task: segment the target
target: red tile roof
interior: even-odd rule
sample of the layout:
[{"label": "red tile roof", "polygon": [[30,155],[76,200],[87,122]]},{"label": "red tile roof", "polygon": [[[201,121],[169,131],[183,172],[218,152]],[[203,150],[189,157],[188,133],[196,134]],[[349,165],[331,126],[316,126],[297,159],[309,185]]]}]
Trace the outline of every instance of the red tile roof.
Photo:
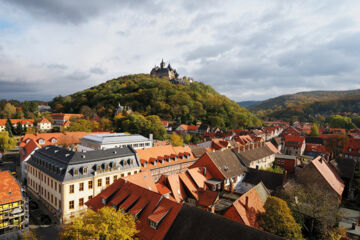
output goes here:
[{"label": "red tile roof", "polygon": [[297,147],[301,147],[304,143],[305,145],[305,137],[300,136],[286,135],[284,141],[286,146],[295,147],[293,146]]},{"label": "red tile roof", "polygon": [[209,207],[215,203],[219,196],[219,193],[215,191],[206,190],[204,191],[200,190],[198,196],[199,194],[199,199],[197,203],[201,206],[205,207]]},{"label": "red tile roof", "polygon": [[0,172],[0,180],[1,178],[0,185],[0,204],[13,203],[11,202],[21,201],[22,199],[21,191],[20,187],[18,183],[9,171],[4,171]]},{"label": "red tile roof", "polygon": [[321,153],[326,154],[328,155],[329,153],[326,149],[324,145],[320,144],[313,144],[307,143],[306,145],[305,152]]},{"label": "red tile roof", "polygon": [[55,119],[70,120],[70,118],[82,118],[85,116],[82,114],[78,114],[62,113],[52,113],[51,116],[54,120]]},{"label": "red tile roof", "polygon": [[37,148],[41,148],[41,146],[36,142],[32,139],[23,147],[23,148],[20,153],[20,157],[21,161],[23,161]]},{"label": "red tile roof", "polygon": [[[32,125],[34,124],[34,120],[32,119],[10,119],[10,121],[12,125],[20,123],[23,125]],[[7,121],[7,119],[0,119],[0,126],[5,126]]]},{"label": "red tile roof", "polygon": [[157,192],[158,192],[155,182],[149,170],[148,170],[136,174],[124,177],[124,179],[129,181],[137,185],[152,191]]},{"label": "red tile roof", "polygon": [[328,162],[320,156],[319,156],[312,160],[311,162],[322,176],[335,192],[340,196],[341,196],[344,190],[344,184],[334,171],[334,169],[330,167]]},{"label": "red tile roof", "polygon": [[351,155],[356,156],[360,156],[360,139],[350,138],[349,139],[345,145],[342,151],[343,154]]},{"label": "red tile roof", "polygon": [[37,123],[51,123],[49,120],[44,117],[45,118],[43,118]]},{"label": "red tile roof", "polygon": [[[141,187],[123,179],[119,179],[103,191],[112,192],[108,197],[106,205],[102,203],[102,199],[103,193],[101,193],[90,200],[86,204],[90,209],[97,210],[105,206],[116,206],[119,204],[124,207],[126,211],[137,216],[136,227],[139,232],[135,235],[140,238],[148,240],[153,239],[158,240],[163,239],[170,228],[181,208],[183,205],[165,198],[160,194]],[[159,223],[156,229],[152,228],[149,223],[149,220]],[[137,201],[133,207],[132,204],[137,200]],[[108,190],[110,187],[111,191]]]},{"label": "red tile roof", "polygon": [[196,131],[198,130],[200,126],[190,125],[181,124],[179,127],[181,127],[183,130],[188,131]]},{"label": "red tile roof", "polygon": [[[96,134],[109,133],[107,132],[62,132],[60,133],[45,133],[25,134],[25,136],[24,136],[19,144],[19,147],[24,147],[28,141],[32,139],[38,143],[43,146],[48,145],[60,145],[64,144],[69,145],[76,144],[80,143],[80,138],[92,134]],[[44,144],[40,144],[38,140],[43,139],[45,143]],[[54,137],[57,141],[55,142],[51,141]]]},{"label": "red tile roof", "polygon": [[[188,174],[196,184],[198,188],[206,189],[206,185],[205,182],[213,177],[209,171],[206,168],[202,167],[193,167],[195,168],[188,169],[187,172]],[[205,176],[204,174],[205,172]]]}]

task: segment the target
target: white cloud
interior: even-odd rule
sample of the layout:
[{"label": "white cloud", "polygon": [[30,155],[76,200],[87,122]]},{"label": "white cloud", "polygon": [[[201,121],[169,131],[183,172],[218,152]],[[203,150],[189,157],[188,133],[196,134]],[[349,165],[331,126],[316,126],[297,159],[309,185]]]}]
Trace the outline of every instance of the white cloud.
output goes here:
[{"label": "white cloud", "polygon": [[[358,45],[360,38],[359,2],[354,0],[345,2],[320,0],[288,1],[284,0],[270,1],[265,0],[247,1],[174,1],[170,4],[162,1],[97,1],[3,0],[0,4],[0,86],[8,91],[1,91],[1,97],[25,99],[49,99],[60,94],[68,94],[125,74],[146,73],[163,58],[168,61],[183,75],[192,76],[197,80],[209,84],[222,93],[235,100],[259,100],[282,94],[305,90],[347,89],[360,88],[359,72],[360,66],[360,49]],[[20,94],[15,87],[16,83],[24,87]]]}]

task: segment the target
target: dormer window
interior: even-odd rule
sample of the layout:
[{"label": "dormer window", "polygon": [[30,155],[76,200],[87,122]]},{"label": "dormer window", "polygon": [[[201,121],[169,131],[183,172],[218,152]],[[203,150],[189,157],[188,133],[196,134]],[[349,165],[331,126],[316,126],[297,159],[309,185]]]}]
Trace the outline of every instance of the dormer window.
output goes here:
[{"label": "dormer window", "polygon": [[157,223],[151,220],[149,220],[150,227],[154,229],[157,229],[158,225]]},{"label": "dormer window", "polygon": [[78,169],[75,169],[74,171],[74,175],[78,175]]},{"label": "dormer window", "polygon": [[87,174],[87,167],[84,167],[83,170],[83,174]]},{"label": "dormer window", "polygon": [[52,143],[56,143],[57,141],[57,139],[56,138],[52,138],[51,141]]},{"label": "dormer window", "polygon": [[351,152],[352,150],[352,148],[349,148],[348,151]]},{"label": "dormer window", "polygon": [[45,144],[45,143],[44,139],[40,139],[39,138],[38,143],[42,145]]},{"label": "dormer window", "polygon": [[26,143],[29,143],[30,141],[30,139],[28,139],[27,138]]},{"label": "dormer window", "polygon": [[106,163],[104,164],[105,166],[106,171],[109,167],[109,164]]}]

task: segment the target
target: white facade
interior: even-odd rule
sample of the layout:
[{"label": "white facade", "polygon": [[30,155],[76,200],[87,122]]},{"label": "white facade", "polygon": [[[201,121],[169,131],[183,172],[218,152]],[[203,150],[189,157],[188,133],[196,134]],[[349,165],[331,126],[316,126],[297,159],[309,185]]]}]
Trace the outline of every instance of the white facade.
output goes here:
[{"label": "white facade", "polygon": [[45,131],[47,130],[51,130],[52,128],[52,124],[50,122],[47,122],[43,123],[38,123],[38,129],[41,130]]},{"label": "white facade", "polygon": [[257,161],[252,161],[249,165],[250,168],[254,168],[265,169],[273,166],[273,162],[275,161],[275,154],[272,154],[272,155],[264,157],[264,158],[256,160]]}]

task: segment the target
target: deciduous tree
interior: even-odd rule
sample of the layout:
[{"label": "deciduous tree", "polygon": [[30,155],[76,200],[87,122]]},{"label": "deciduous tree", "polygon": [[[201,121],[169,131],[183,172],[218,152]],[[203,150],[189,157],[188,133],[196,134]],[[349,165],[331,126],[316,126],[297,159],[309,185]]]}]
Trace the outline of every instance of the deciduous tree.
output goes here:
[{"label": "deciduous tree", "polygon": [[171,144],[174,146],[183,146],[183,141],[182,137],[178,135],[174,132],[173,132],[171,136]]},{"label": "deciduous tree", "polygon": [[303,239],[301,231],[301,227],[297,223],[292,215],[290,210],[285,201],[277,197],[269,196],[264,206],[265,209],[265,213],[259,215],[259,222],[261,226],[264,230],[277,235],[283,237],[290,239]]},{"label": "deciduous tree", "polygon": [[2,132],[0,132],[0,150],[3,151],[9,150],[14,148],[15,147],[17,143],[16,139],[13,138],[8,135],[10,134],[6,131]]},{"label": "deciduous tree", "polygon": [[120,211],[116,211],[113,207],[105,207],[96,212],[90,210],[81,218],[75,218],[72,224],[66,226],[60,236],[60,239],[65,240],[86,240],[90,239],[109,240],[125,240],[134,239],[134,235],[138,232],[136,228],[135,220],[133,216],[129,214],[124,214]]}]

